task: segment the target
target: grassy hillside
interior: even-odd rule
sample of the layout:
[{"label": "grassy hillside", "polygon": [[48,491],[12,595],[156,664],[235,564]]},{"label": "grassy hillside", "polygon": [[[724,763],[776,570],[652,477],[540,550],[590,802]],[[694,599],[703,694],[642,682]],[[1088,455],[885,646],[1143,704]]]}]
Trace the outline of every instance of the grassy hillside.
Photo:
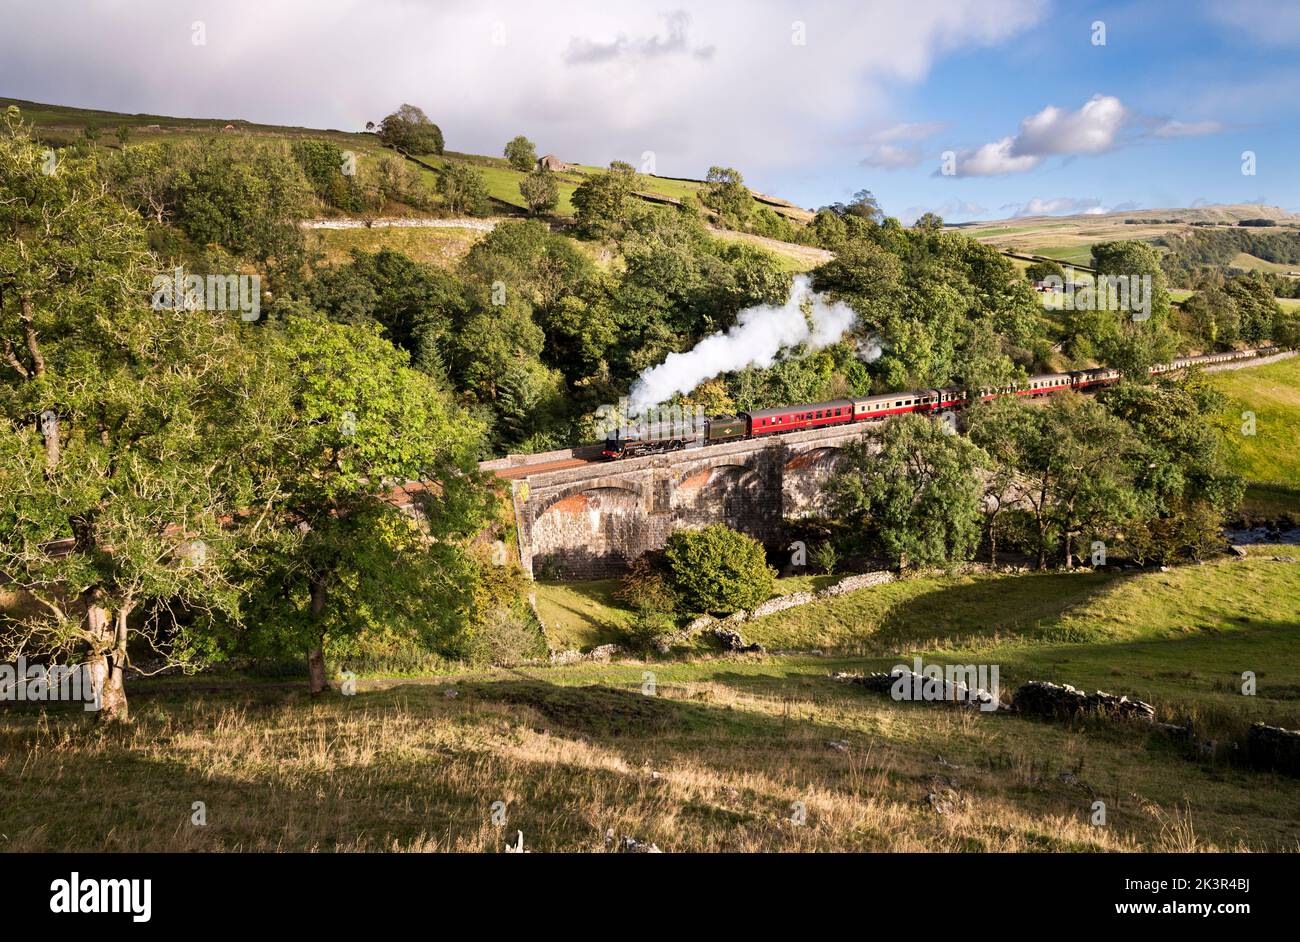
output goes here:
[{"label": "grassy hillside", "polygon": [[[885,670],[899,658],[919,653],[929,657],[1002,664],[1004,682],[1044,679],[1134,695],[1174,709],[1197,711],[1210,705],[1242,720],[1265,719],[1300,727],[1300,661],[1293,655],[1300,638],[1300,619],[1293,601],[1300,596],[1300,564],[1274,562],[1271,556],[1295,551],[1277,546],[1243,561],[1226,558],[1203,565],[1124,575],[1086,571],[964,576],[920,576],[819,601],[742,624],[743,637],[774,650],[818,651],[843,657],[865,657],[874,669]],[[617,639],[617,627],[630,616],[611,597],[617,583],[610,580],[594,583],[538,584],[538,607],[553,644],[602,643]],[[1231,681],[1248,668],[1262,678],[1260,699],[1242,698]]]},{"label": "grassy hillside", "polygon": [[[912,581],[777,615],[745,628],[770,640],[887,639],[891,654],[868,658],[793,656],[514,669],[415,681],[362,681],[357,696],[312,702],[295,689],[197,693],[192,682],[136,686],[133,728],[95,731],[81,712],[61,716],[13,711],[0,716],[0,830],[5,850],[498,850],[521,829],[530,850],[606,851],[608,833],[657,843],[664,851],[847,850],[1010,851],[1300,849],[1300,817],[1291,780],[1234,766],[1221,756],[1189,759],[1180,746],[1145,726],[1049,723],[1005,714],[979,715],[940,706],[902,703],[830,680],[831,671],[883,669],[912,649],[1002,664],[1002,687],[1031,675],[1148,696],[1211,731],[1256,718],[1300,725],[1294,599],[1300,591],[1300,566],[1255,558],[1125,578],[1070,575]],[[600,609],[608,585],[549,603]],[[1243,668],[1258,671],[1260,693],[1251,699],[1232,692]],[[186,823],[196,799],[209,808],[206,828]],[[1096,799],[1108,805],[1105,828],[1087,823]],[[492,827],[490,805],[507,802],[508,825]],[[1031,619],[1056,628],[1040,639]],[[1015,625],[999,620],[998,612],[1019,612]],[[58,753],[58,762],[25,758]]]},{"label": "grassy hillside", "polygon": [[[1247,496],[1248,509],[1267,516],[1282,512],[1300,513],[1300,356],[1262,366],[1213,374],[1213,383],[1230,398],[1219,423],[1231,467],[1246,478],[1251,486]],[[1243,412],[1255,413],[1255,435],[1243,434]]]},{"label": "grassy hillside", "polygon": [[353,249],[371,253],[386,249],[397,251],[416,261],[448,268],[453,267],[485,233],[481,230],[465,228],[425,228],[380,227],[347,229],[311,229],[306,232],[306,248],[326,264],[335,265],[349,262]]},{"label": "grassy hillside", "polygon": [[[1259,204],[1232,204],[1183,209],[1159,209],[1120,213],[1025,217],[1008,220],[984,221],[960,225],[961,231],[985,243],[1002,249],[1054,258],[1068,264],[1090,265],[1092,244],[1101,242],[1132,239],[1151,242],[1168,234],[1192,232],[1192,224],[1209,222],[1231,225],[1243,219],[1270,218],[1283,223],[1300,223],[1299,219],[1276,207]],[[1270,263],[1248,256],[1233,264],[1246,269],[1276,270]]]},{"label": "grassy hillside", "polygon": [[[47,140],[67,143],[79,138],[87,125],[100,129],[99,147],[112,148],[120,146],[113,135],[118,127],[131,128],[130,143],[158,140],[180,140],[228,132],[227,125],[234,125],[237,133],[286,138],[317,137],[330,139],[358,154],[360,160],[390,153],[373,134],[253,123],[237,119],[184,118],[143,114],[133,115],[32,102],[0,97],[0,109],[16,104]],[[505,158],[452,152],[419,159],[438,168],[453,160],[471,164],[482,172],[490,195],[504,205],[521,210],[526,208],[518,189],[524,174],[510,167]],[[691,199],[706,186],[703,182],[636,173],[637,191],[658,200],[678,201]],[[605,169],[597,166],[572,164],[570,170],[559,173],[560,202],[555,211],[560,217],[574,214],[570,196],[586,175]],[[772,208],[790,218],[806,223],[811,213],[777,199]],[[437,174],[423,168],[420,173],[431,187],[436,184]],[[758,194],[760,200],[774,199]]]}]

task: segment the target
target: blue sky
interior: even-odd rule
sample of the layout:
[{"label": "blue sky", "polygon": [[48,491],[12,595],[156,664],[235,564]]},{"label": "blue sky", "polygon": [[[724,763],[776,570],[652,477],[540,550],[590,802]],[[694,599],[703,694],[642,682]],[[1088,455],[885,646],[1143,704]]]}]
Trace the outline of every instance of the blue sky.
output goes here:
[{"label": "blue sky", "polygon": [[[890,213],[909,215],[921,208],[941,211],[945,218],[1002,217],[1025,211],[1035,200],[1106,209],[1188,206],[1201,202],[1267,202],[1300,211],[1300,133],[1297,129],[1300,105],[1300,3],[1283,20],[1266,4],[1253,5],[1260,24],[1278,27],[1271,38],[1214,16],[1211,4],[1151,2],[1059,5],[1039,22],[992,48],[959,50],[937,62],[922,82],[894,88],[896,115],[909,122],[947,125],[924,142],[924,160],[915,167],[890,170],[869,166],[870,184]],[[1046,156],[1030,170],[987,176],[933,176],[942,150],[971,148],[1015,134],[1022,120],[1051,105],[1076,111],[1097,94],[1120,100],[1126,116],[1109,146],[1095,152],[1078,151]],[[1242,152],[1256,153],[1255,175],[1242,174]],[[1093,22],[1105,23],[1105,45],[1093,45]],[[815,182],[833,183],[833,171]]]},{"label": "blue sky", "polygon": [[[871,188],[889,213],[908,219],[932,209],[951,221],[1026,213],[1170,207],[1201,203],[1266,202],[1299,212],[1300,4],[1297,0],[1151,0],[1105,3],[1052,0],[565,0],[134,0],[84,0],[39,4],[0,0],[0,95],[115,110],[357,129],[408,101],[421,106],[443,127],[450,149],[496,154],[510,137],[524,132],[545,152],[591,164],[619,158],[660,174],[699,177],[714,163],[739,168],[752,186],[814,208]],[[1256,154],[1255,175],[1242,174],[1242,151]],[[951,151],[953,175],[938,173],[944,151]],[[1092,43],[1097,21],[1105,24],[1105,46]]]}]

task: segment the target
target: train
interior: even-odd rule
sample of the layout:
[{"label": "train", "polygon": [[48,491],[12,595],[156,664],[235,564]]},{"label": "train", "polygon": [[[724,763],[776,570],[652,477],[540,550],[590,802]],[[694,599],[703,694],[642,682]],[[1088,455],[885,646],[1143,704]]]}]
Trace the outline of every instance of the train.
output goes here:
[{"label": "train", "polygon": [[[911,413],[930,415],[970,406],[970,396],[959,388],[947,387],[895,392],[812,403],[803,403],[713,417],[650,424],[647,435],[636,429],[615,429],[606,437],[601,455],[608,460],[622,459],[853,423],[881,421],[893,416]],[[1005,394],[1036,398],[1067,390],[1086,392],[1117,382],[1121,375],[1118,370],[1104,367],[1031,376],[1021,385],[981,391],[974,398],[985,401]],[[1198,365],[1211,365],[1280,353],[1281,347],[1269,346],[1252,349],[1178,358],[1169,363],[1152,366],[1149,371],[1153,376]]]}]

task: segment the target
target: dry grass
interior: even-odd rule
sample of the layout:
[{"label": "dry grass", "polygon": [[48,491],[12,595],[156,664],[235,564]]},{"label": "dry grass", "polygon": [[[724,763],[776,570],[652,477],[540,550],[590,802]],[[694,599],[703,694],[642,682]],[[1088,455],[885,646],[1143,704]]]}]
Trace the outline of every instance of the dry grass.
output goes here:
[{"label": "dry grass", "polygon": [[318,253],[325,265],[336,266],[351,262],[351,252],[357,250],[372,253],[385,249],[400,252],[415,261],[447,269],[453,269],[477,242],[486,235],[483,231],[461,228],[382,227],[378,228],[334,229],[307,229],[304,234],[309,252]]},{"label": "dry grass", "polygon": [[[138,701],[134,726],[119,730],[96,730],[78,718],[9,714],[0,728],[0,847],[10,850],[166,851],[498,851],[521,830],[530,851],[606,851],[608,833],[654,842],[666,851],[1033,851],[1296,848],[1300,822],[1276,814],[1249,773],[1203,769],[1133,736],[888,701],[817,677],[755,685],[733,676],[722,662],[707,681],[661,683],[654,697],[640,693],[638,666],[611,666],[601,684],[573,686],[560,670],[449,685],[402,685],[314,703],[293,696],[277,701]],[[1108,804],[1108,827],[1087,823],[1094,791]],[[508,826],[494,827],[489,816],[494,801],[507,802]],[[195,801],[206,803],[207,826],[189,823]],[[806,812],[804,824],[793,823],[798,801]]]}]

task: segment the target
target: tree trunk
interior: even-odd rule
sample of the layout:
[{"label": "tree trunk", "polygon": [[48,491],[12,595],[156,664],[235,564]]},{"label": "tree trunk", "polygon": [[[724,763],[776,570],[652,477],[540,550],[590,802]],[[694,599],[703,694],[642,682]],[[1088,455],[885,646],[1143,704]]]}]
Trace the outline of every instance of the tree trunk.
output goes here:
[{"label": "tree trunk", "polygon": [[318,645],[310,650],[307,657],[309,673],[310,692],[313,697],[321,695],[331,689],[327,677],[324,656],[322,647]]},{"label": "tree trunk", "polygon": [[98,721],[103,723],[128,721],[128,706],[124,685],[124,670],[126,658],[127,623],[130,607],[122,606],[115,615],[106,604],[103,590],[96,588],[87,594],[85,618],[87,629],[95,640],[93,652],[88,662],[91,680],[99,706]]},{"label": "tree trunk", "polygon": [[[324,634],[320,633],[316,644],[308,651],[309,688],[312,697],[318,696],[330,690],[323,651]],[[324,575],[317,575],[312,577],[310,611],[313,622],[319,623],[323,617],[327,593]]]}]

